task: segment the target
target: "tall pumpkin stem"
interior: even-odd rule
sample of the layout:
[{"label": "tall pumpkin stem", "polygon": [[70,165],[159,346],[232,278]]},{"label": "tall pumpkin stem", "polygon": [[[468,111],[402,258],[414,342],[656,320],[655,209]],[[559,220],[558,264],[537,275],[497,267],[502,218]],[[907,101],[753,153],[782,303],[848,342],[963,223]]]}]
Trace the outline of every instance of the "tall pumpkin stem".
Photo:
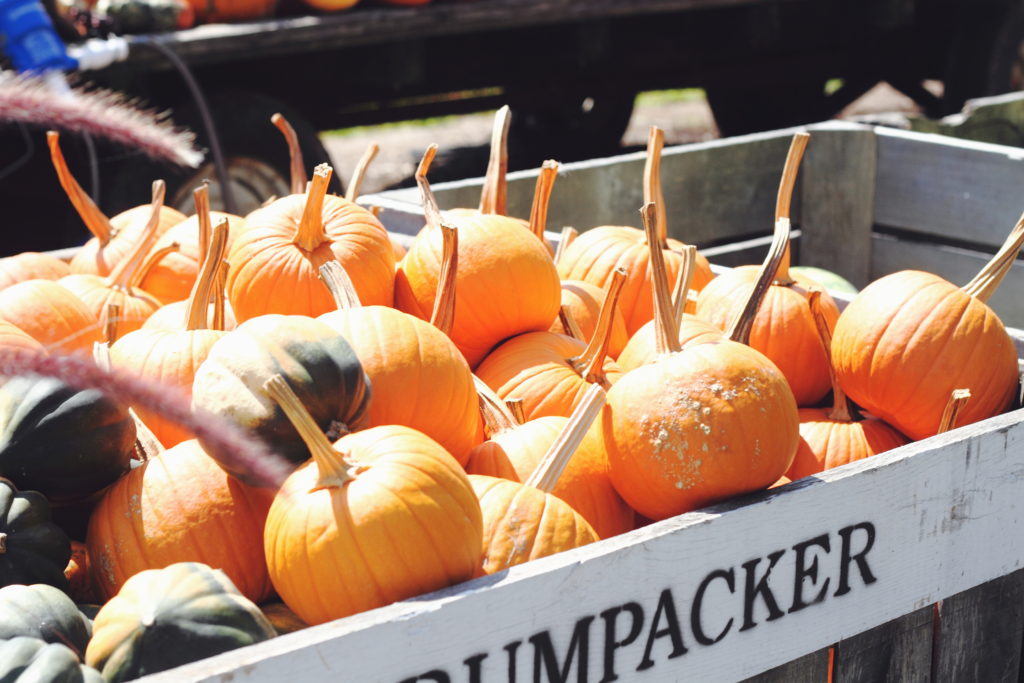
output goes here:
[{"label": "tall pumpkin stem", "polygon": [[507,146],[510,118],[510,109],[506,104],[496,112],[492,132],[489,161],[482,191],[479,209],[481,213],[505,215],[507,210],[507,176],[508,157]]},{"label": "tall pumpkin stem", "polygon": [[363,307],[353,283],[344,267],[337,260],[333,259],[322,264],[318,270],[320,278],[328,289],[338,310],[346,310]]},{"label": "tall pumpkin stem", "polygon": [[681,346],[678,339],[680,323],[675,314],[668,283],[668,278],[662,249],[657,246],[657,217],[658,210],[654,203],[647,203],[641,210],[645,233],[649,247],[650,269],[651,269],[654,301],[656,350],[659,355],[681,351]]},{"label": "tall pumpkin stem", "polygon": [[[108,302],[105,307],[104,330],[104,338],[106,341],[106,345],[100,345],[94,344],[94,360],[101,359],[106,352],[106,364],[104,369],[110,370],[109,349],[109,344],[116,342],[118,337],[117,331],[120,320],[121,307],[119,303],[115,302]],[[99,361],[96,365],[100,365]]]},{"label": "tall pumpkin stem", "polygon": [[788,218],[783,217],[776,222],[773,240],[766,258],[760,269],[757,279],[743,308],[733,321],[727,334],[728,338],[747,345],[757,312],[766,293],[776,279],[776,274],[780,265],[787,254],[790,232],[790,223]]},{"label": "tall pumpkin stem", "polygon": [[59,144],[59,134],[54,131],[47,131],[47,140],[53,165],[56,171],[60,184],[88,230],[97,238],[101,246],[107,246],[114,234],[114,230],[109,220],[80,185],[71,173]]},{"label": "tall pumpkin stem", "polygon": [[320,164],[314,170],[313,178],[306,193],[306,203],[293,242],[307,252],[311,252],[328,240],[323,223],[323,204],[333,172],[332,168],[327,164]]},{"label": "tall pumpkin stem", "polygon": [[820,300],[821,290],[811,290],[808,296],[808,304],[816,325],[828,366],[833,394],[833,406],[826,416],[833,421],[851,422],[856,420],[856,414],[840,384],[833,364],[831,352],[832,332],[829,328],[828,322],[822,310]]},{"label": "tall pumpkin stem", "polygon": [[483,419],[485,436],[489,439],[499,433],[513,429],[521,424],[510,410],[488,385],[474,375],[474,382],[478,397],[481,415]]},{"label": "tall pumpkin stem", "polygon": [[127,288],[129,287],[134,275],[139,269],[157,238],[157,230],[163,205],[166,187],[164,181],[156,180],[153,184],[150,217],[136,244],[125,258],[112,269],[106,280],[109,286]]},{"label": "tall pumpkin stem", "polygon": [[695,267],[697,248],[693,245],[683,245],[682,260],[673,292],[673,309],[677,321],[681,325],[691,287]]},{"label": "tall pumpkin stem", "polygon": [[585,336],[579,326],[574,317],[570,306],[566,305],[561,305],[559,311],[559,320],[566,335],[580,341],[586,342]]},{"label": "tall pumpkin stem", "polygon": [[193,194],[198,226],[198,242],[199,268],[201,269],[205,261],[209,248],[212,232],[212,222],[210,213],[209,192],[209,181],[205,181],[194,190]]},{"label": "tall pumpkin stem", "polygon": [[290,187],[292,194],[303,194],[306,190],[307,181],[303,156],[297,135],[294,129],[283,115],[278,112],[271,116],[271,121],[283,135],[288,146],[290,162],[290,174],[291,178]]},{"label": "tall pumpkin stem", "polygon": [[441,223],[440,228],[442,232],[442,256],[436,294],[430,322],[447,336],[450,336],[454,322],[456,301],[456,282],[458,262],[458,232],[457,228],[447,223]]},{"label": "tall pumpkin stem", "polygon": [[544,236],[550,199],[555,181],[558,175],[559,163],[554,160],[547,160],[543,163],[537,179],[531,210],[529,228],[546,246],[547,243]]},{"label": "tall pumpkin stem", "polygon": [[664,249],[668,247],[667,213],[660,173],[662,152],[664,144],[664,131],[656,126],[651,126],[649,133],[647,148],[647,156],[644,169],[643,182],[643,189],[644,205],[653,203],[658,207],[657,218],[657,241],[647,243],[660,245]]},{"label": "tall pumpkin stem", "polygon": [[211,294],[223,256],[227,239],[228,228],[228,220],[226,218],[214,228],[208,251],[204,259],[203,265],[190,293],[186,310],[185,330],[193,330],[207,329],[209,325],[209,303]]},{"label": "tall pumpkin stem", "polygon": [[982,302],[987,302],[997,289],[1015,261],[1018,253],[1024,243],[1024,215],[1022,215],[999,250],[974,278],[961,289],[966,293]]},{"label": "tall pumpkin stem", "polygon": [[953,390],[941,416],[939,426],[936,433],[938,434],[946,432],[956,428],[959,414],[971,397],[970,389],[962,388]]},{"label": "tall pumpkin stem", "polygon": [[210,324],[210,329],[221,331],[225,330],[226,283],[229,266],[227,259],[222,259],[219,267],[217,271],[212,293],[213,311],[213,315]]},{"label": "tall pumpkin stem", "polygon": [[587,382],[598,384],[606,388],[610,388],[604,373],[604,366],[611,336],[612,324],[619,297],[627,276],[626,270],[616,267],[605,291],[605,297],[600,310],[594,333],[585,350],[579,357],[570,360],[570,364],[580,373]]},{"label": "tall pumpkin stem", "polygon": [[150,271],[160,263],[168,254],[180,251],[181,246],[179,242],[173,242],[150,252],[144,261],[133,273],[127,285],[129,288],[136,287],[146,278]]},{"label": "tall pumpkin stem", "polygon": [[504,401],[505,404],[508,410],[512,415],[516,423],[519,425],[525,424],[527,418],[522,399],[516,398],[512,398]]},{"label": "tall pumpkin stem", "polygon": [[[794,135],[787,156],[778,192],[775,215],[776,225],[781,218],[791,219],[791,203],[797,177],[802,159],[810,137],[807,132],[799,132]],[[775,276],[777,284],[789,286],[794,282],[789,272],[790,260],[790,253],[788,241]]]},{"label": "tall pumpkin stem", "polygon": [[335,450],[315,422],[299,398],[281,375],[274,375],[264,383],[263,388],[267,393],[280,407],[300,435],[309,450],[318,469],[318,478],[311,492],[326,488],[340,488],[354,478],[350,473],[341,453]]},{"label": "tall pumpkin stem", "polygon": [[431,144],[425,151],[415,173],[415,179],[420,190],[426,225],[429,230],[437,229],[441,224],[441,213],[427,177],[428,172],[438,149],[437,144]]},{"label": "tall pumpkin stem", "polygon": [[355,202],[359,195],[360,190],[367,173],[369,167],[379,152],[379,146],[375,143],[371,142],[359,160],[347,187],[345,197],[348,201]]},{"label": "tall pumpkin stem", "polygon": [[561,262],[565,252],[574,240],[578,237],[579,233],[576,229],[571,226],[564,226],[562,229],[559,242],[554,255],[553,259],[556,266]]},{"label": "tall pumpkin stem", "polygon": [[605,390],[596,384],[592,384],[560,433],[524,484],[548,493],[552,492],[560,477],[605,403],[606,399]]}]

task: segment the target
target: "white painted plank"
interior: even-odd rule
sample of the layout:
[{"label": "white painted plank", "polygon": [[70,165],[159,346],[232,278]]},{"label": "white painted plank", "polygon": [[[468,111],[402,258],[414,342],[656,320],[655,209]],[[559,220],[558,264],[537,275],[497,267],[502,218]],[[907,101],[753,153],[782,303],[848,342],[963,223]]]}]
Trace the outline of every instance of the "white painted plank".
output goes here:
[{"label": "white painted plank", "polygon": [[[617,674],[629,680],[735,681],[762,672],[1024,566],[1024,412],[1016,411],[742,500],[667,520],[635,532],[523,566],[443,592],[306,630],[156,676],[149,680],[258,681],[304,680],[403,681],[435,670],[445,675],[419,680],[470,681],[470,661],[479,666],[480,681],[508,681],[509,651],[515,652],[518,681],[533,681],[534,665],[544,670],[543,647],[549,637],[559,664],[565,662],[574,630],[589,636],[586,648],[576,647],[592,681],[607,676],[605,652],[610,652]],[[764,602],[755,603],[751,628],[742,630],[746,576],[755,584],[776,552],[779,558],[766,583],[784,614],[771,621]],[[618,648],[606,649],[606,627],[615,608],[634,603],[643,611],[637,639]],[[828,580],[824,601],[801,609],[794,599],[795,547],[818,537],[828,540],[828,552],[808,546],[804,567],[817,566],[817,577],[804,580],[804,600],[811,601]],[[713,579],[700,614],[703,626],[711,636],[728,627],[720,642],[698,645],[692,623],[694,599],[703,580],[717,570],[734,574],[736,593],[728,591],[726,578]],[[651,634],[672,623],[664,608],[653,626],[660,599],[672,603],[686,653],[673,657],[672,637],[654,638],[650,653],[651,667],[638,672]],[[842,535],[849,539],[848,555],[856,556],[865,546],[870,525],[875,539],[864,556],[867,572],[855,561],[842,562]],[[622,611],[611,642],[627,639],[630,623]],[[567,680],[576,680],[577,659],[571,660]],[[844,563],[849,591],[840,590]]]}]

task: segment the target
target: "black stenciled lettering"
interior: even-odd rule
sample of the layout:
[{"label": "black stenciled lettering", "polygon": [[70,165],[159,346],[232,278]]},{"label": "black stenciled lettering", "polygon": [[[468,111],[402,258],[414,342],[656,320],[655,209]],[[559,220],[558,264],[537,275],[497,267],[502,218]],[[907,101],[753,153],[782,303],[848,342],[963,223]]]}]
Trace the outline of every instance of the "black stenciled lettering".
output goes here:
[{"label": "black stenciled lettering", "polygon": [[[875,526],[869,522],[862,523],[845,527],[839,530],[839,534],[842,540],[841,551],[839,584],[834,596],[840,596],[850,592],[849,577],[849,569],[852,562],[856,563],[862,579],[865,585],[869,585],[877,580],[867,563],[866,556],[873,546],[875,538]],[[867,537],[863,548],[856,553],[852,553],[852,534],[858,529],[863,530]]]},{"label": "black stenciled lettering", "polygon": [[818,558],[814,555],[809,567],[806,563],[806,554],[808,549],[814,546],[822,548],[826,553],[830,552],[830,545],[828,533],[816,537],[793,546],[796,555],[794,577],[794,595],[792,604],[788,612],[792,613],[814,604],[824,601],[829,587],[830,578],[825,578],[819,591],[813,600],[806,602],[803,597],[804,578],[810,579],[811,585],[816,585],[818,581]]},{"label": "black stenciled lettering", "polygon": [[[643,626],[644,618],[644,612],[642,606],[635,602],[629,602],[620,606],[603,611],[599,614],[605,623],[604,662],[603,676],[599,683],[609,683],[618,679],[615,669],[615,654],[617,649],[632,644],[639,636]],[[623,612],[629,612],[631,619],[628,634],[621,640],[617,640],[616,627],[618,617]]]},{"label": "black stenciled lettering", "polygon": [[517,679],[517,659],[518,649],[522,643],[521,639],[508,644],[503,649],[507,652],[508,664],[508,683],[516,683]]},{"label": "black stenciled lettering", "polygon": [[446,683],[451,683],[451,678],[444,670],[436,669],[411,678],[404,679],[399,683],[419,683],[423,682]]},{"label": "black stenciled lettering", "polygon": [[755,600],[759,595],[770,613],[766,620],[770,621],[780,618],[785,614],[779,607],[774,595],[768,585],[768,580],[772,570],[785,551],[780,550],[768,555],[768,566],[763,575],[755,581],[755,575],[756,569],[762,558],[758,558],[745,562],[742,566],[745,572],[744,613],[744,622],[739,631],[749,630],[757,625],[753,618]]},{"label": "black stenciled lettering", "polygon": [[691,627],[696,641],[702,645],[712,645],[722,640],[731,628],[735,620],[731,617],[724,627],[716,637],[712,638],[707,636],[704,630],[701,615],[702,606],[705,593],[712,581],[716,579],[721,579],[725,581],[730,593],[735,593],[735,575],[734,568],[726,570],[719,569],[711,572],[703,579],[695,594],[691,608]]},{"label": "black stenciled lettering", "polygon": [[482,683],[482,677],[481,666],[483,661],[489,656],[487,652],[475,655],[474,655],[464,660],[464,664],[469,670],[469,683]]},{"label": "black stenciled lettering", "polygon": [[[683,655],[688,651],[684,644],[679,624],[672,594],[670,589],[665,589],[661,593],[651,625],[642,660],[637,668],[637,672],[653,667],[655,663],[651,656],[655,641],[666,636],[670,637],[672,644],[672,649],[667,658],[671,659]],[[663,618],[666,622],[664,628],[659,628]]]},{"label": "black stenciled lettering", "polygon": [[550,632],[546,630],[532,636],[528,639],[534,647],[533,682],[540,683],[545,679],[542,674],[546,674],[546,680],[555,683],[568,683],[574,660],[577,665],[577,683],[587,683],[589,663],[589,628],[595,617],[587,616],[576,622],[563,665],[559,666],[558,659],[551,638]]}]

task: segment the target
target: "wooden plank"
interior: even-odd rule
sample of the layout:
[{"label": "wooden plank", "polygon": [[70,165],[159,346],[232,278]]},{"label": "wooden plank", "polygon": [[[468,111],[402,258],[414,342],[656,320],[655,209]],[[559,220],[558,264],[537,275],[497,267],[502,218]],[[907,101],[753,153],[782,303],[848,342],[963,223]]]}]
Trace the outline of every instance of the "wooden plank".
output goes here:
[{"label": "wooden plank", "polygon": [[[876,233],[873,236],[873,258],[871,278],[876,279],[887,274],[907,269],[917,269],[935,273],[960,286],[970,281],[992,256],[987,254],[954,247],[938,246],[924,242],[911,242]],[[1024,262],[1017,260],[1000,286],[988,302],[1008,326],[1024,327],[1024,299],[1019,295],[1024,289]]]},{"label": "wooden plank", "polygon": [[1016,682],[1020,674],[1022,637],[1024,633],[1024,571],[1018,571],[944,600],[939,604],[939,634],[936,645],[937,653],[933,679],[936,683],[967,681],[983,681],[987,683]]},{"label": "wooden plank", "polygon": [[832,683],[874,683],[882,681],[896,683],[927,683],[931,680],[934,609],[932,604],[857,635],[842,640],[836,645]]},{"label": "wooden plank", "polygon": [[920,232],[929,239],[965,240],[992,247],[1000,246],[1024,208],[1024,200],[1019,189],[1024,185],[1024,149],[955,139],[932,135],[878,128],[877,184],[875,198],[875,224]]},{"label": "wooden plank", "polygon": [[510,662],[519,673],[510,680],[544,680],[546,670],[566,680],[607,678],[612,673],[625,679],[735,681],[761,673],[1024,566],[1024,497],[1024,411],[1015,411],[768,491],[653,524],[642,529],[433,594],[301,631],[152,677],[153,681],[201,680],[268,681],[292,680],[425,681],[508,680]]},{"label": "wooden plank", "polygon": [[760,674],[746,679],[741,683],[790,683],[797,681],[811,683],[824,683],[828,680],[829,666],[829,651],[828,648],[809,654]]},{"label": "wooden plank", "polygon": [[870,281],[871,265],[871,234],[873,222],[876,173],[876,134],[868,129],[852,130],[843,127],[832,130],[825,128],[814,131],[802,168],[802,210],[801,225],[804,235],[805,264],[828,269],[841,275],[858,287],[863,287]]}]

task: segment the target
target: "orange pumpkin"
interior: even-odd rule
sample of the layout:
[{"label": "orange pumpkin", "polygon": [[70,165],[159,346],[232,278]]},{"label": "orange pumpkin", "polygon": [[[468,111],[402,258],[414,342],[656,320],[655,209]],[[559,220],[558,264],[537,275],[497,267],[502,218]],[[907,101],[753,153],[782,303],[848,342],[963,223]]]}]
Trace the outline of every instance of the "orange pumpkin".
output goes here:
[{"label": "orange pumpkin", "polygon": [[87,543],[95,585],[106,600],[116,594],[127,579],[141,571],[162,568],[178,562],[196,561],[224,571],[241,592],[256,603],[272,594],[262,548],[263,525],[273,496],[273,491],[247,486],[225,472],[193,439],[181,443],[144,463],[121,478],[108,490],[90,518]]},{"label": "orange pumpkin", "polygon": [[1015,346],[995,312],[986,303],[1011,265],[1024,240],[1024,216],[1001,249],[970,283],[960,288],[934,274],[917,271],[903,271],[883,277],[861,291],[839,317],[832,340],[832,355],[839,381],[852,400],[915,440],[935,435],[946,403],[953,388],[969,388],[973,398],[960,417],[964,425],[999,414],[1010,407],[1019,386]]},{"label": "orange pumpkin", "polygon": [[361,300],[368,305],[389,305],[393,299],[394,256],[386,230],[370,212],[340,197],[326,194],[332,171],[331,166],[320,164],[306,194],[289,195],[247,215],[245,230],[237,238],[227,258],[233,265],[229,271],[227,286],[228,297],[237,320],[242,322],[258,315],[273,313],[315,316],[333,310],[331,297],[317,279],[318,267],[330,260],[338,260],[350,275]]},{"label": "orange pumpkin", "polygon": [[17,283],[33,279],[56,280],[71,273],[67,263],[50,254],[35,252],[22,252],[22,253],[0,259],[0,290]]},{"label": "orange pumpkin", "polygon": [[11,350],[16,349],[36,352],[45,354],[46,350],[42,344],[16,326],[10,323],[0,319],[0,348]]},{"label": "orange pumpkin", "polygon": [[91,354],[93,344],[103,340],[102,329],[96,315],[74,294],[59,283],[48,280],[28,280],[0,290],[0,319],[7,321],[34,339],[51,352]]},{"label": "orange pumpkin", "polygon": [[[587,282],[570,280],[561,280],[561,306],[563,310],[568,309],[568,313],[575,322],[581,335],[578,339],[585,342],[593,337],[597,327],[600,310],[605,298],[605,291]],[[630,338],[626,332],[625,322],[620,309],[616,308],[613,313],[608,348],[608,356],[616,360]],[[548,330],[551,332],[573,336],[573,330],[566,329],[566,323],[560,314],[560,319],[555,321]]]},{"label": "orange pumpkin", "polygon": [[432,439],[406,426],[381,426],[344,436],[332,446],[279,376],[268,381],[266,389],[286,412],[314,456],[287,479],[273,502],[266,522],[264,547],[272,583],[285,604],[308,624],[318,624],[441,588],[471,578],[481,561],[482,519],[479,505],[463,470],[454,458]]}]

